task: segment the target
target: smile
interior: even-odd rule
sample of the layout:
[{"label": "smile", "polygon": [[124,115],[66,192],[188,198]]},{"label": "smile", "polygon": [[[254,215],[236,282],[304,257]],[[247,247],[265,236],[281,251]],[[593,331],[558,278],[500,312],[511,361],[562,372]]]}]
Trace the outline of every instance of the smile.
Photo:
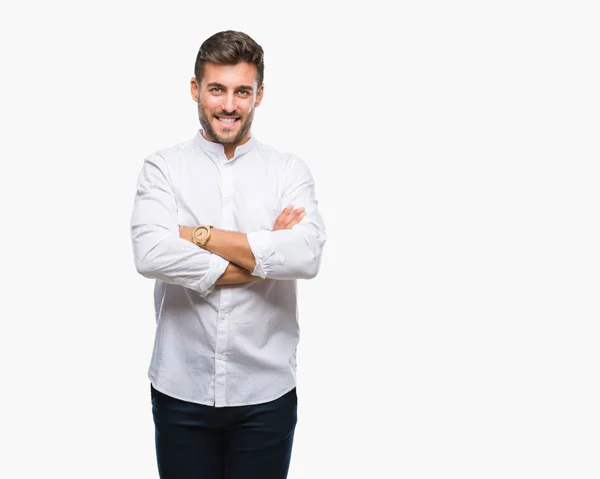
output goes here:
[{"label": "smile", "polygon": [[222,127],[226,128],[230,128],[236,124],[239,120],[239,118],[223,117],[216,117],[216,118]]}]

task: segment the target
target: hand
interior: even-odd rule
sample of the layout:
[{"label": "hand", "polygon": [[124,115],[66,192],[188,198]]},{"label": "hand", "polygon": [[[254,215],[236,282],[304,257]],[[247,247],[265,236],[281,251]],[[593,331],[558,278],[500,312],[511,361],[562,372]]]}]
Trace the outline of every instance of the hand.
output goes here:
[{"label": "hand", "polygon": [[303,207],[295,209],[293,209],[293,205],[288,205],[280,214],[276,220],[273,229],[275,231],[286,229],[291,229],[295,225],[299,223],[306,215],[305,209]]}]

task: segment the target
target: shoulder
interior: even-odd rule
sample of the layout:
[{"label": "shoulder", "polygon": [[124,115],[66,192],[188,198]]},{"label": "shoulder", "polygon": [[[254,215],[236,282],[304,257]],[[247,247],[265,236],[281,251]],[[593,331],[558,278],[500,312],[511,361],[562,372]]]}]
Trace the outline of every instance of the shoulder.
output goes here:
[{"label": "shoulder", "polygon": [[163,158],[165,162],[172,163],[190,156],[196,154],[199,149],[193,140],[187,140],[155,151],[152,154]]},{"label": "shoulder", "polygon": [[272,163],[285,169],[296,166],[306,166],[306,163],[297,155],[288,151],[283,151],[263,143],[257,142],[256,149],[258,156]]},{"label": "shoulder", "polygon": [[271,146],[257,142],[257,146],[258,156],[264,159],[269,168],[274,168],[282,175],[281,177],[285,183],[292,183],[308,181],[313,182],[313,176],[309,166],[300,156],[292,152],[279,150]]},{"label": "shoulder", "polygon": [[177,172],[181,170],[183,165],[191,158],[196,157],[201,154],[201,150],[192,139],[161,148],[147,154],[144,160],[144,164],[150,164],[157,167],[169,176],[173,172]]}]

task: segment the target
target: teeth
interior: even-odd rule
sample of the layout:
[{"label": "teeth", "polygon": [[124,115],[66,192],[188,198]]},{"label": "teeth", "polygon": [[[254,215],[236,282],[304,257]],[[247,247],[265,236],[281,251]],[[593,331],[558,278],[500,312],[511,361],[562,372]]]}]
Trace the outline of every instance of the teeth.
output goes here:
[{"label": "teeth", "polygon": [[220,118],[220,121],[224,123],[229,123],[231,124],[235,122],[237,120],[234,118]]}]

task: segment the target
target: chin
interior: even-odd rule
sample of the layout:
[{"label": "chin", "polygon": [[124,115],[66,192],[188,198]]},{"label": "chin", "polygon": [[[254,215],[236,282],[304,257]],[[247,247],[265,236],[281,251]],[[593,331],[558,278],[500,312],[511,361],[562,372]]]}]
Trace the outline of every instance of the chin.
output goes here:
[{"label": "chin", "polygon": [[216,132],[217,136],[217,138],[220,142],[229,143],[234,142],[238,135],[238,131],[236,130],[237,131],[226,132],[222,132],[220,131]]},{"label": "chin", "polygon": [[215,133],[218,137],[219,141],[224,142],[229,142],[227,143],[233,142],[238,139],[241,131],[241,127],[237,127],[231,130],[227,129],[216,128],[214,129]]},{"label": "chin", "polygon": [[236,143],[235,138],[225,138],[220,136],[216,138],[217,142],[224,145],[232,144]]}]

